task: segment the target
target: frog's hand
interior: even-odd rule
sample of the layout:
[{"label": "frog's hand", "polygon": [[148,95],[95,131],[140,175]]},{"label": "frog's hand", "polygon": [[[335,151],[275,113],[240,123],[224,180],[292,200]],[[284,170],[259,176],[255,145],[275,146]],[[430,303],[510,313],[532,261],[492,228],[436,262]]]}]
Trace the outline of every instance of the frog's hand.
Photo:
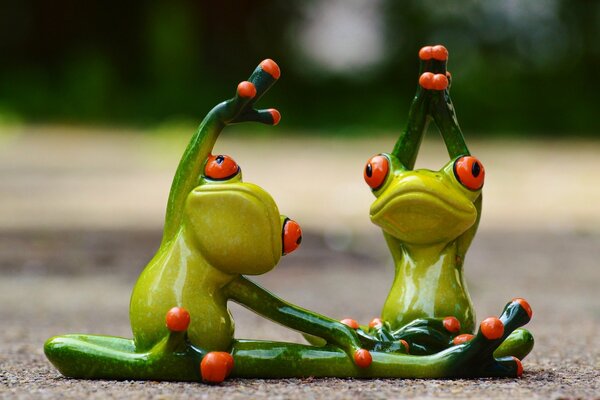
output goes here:
[{"label": "frog's hand", "polygon": [[435,46],[426,46],[421,49],[418,56],[421,60],[421,73],[419,79],[419,86],[431,95],[431,99],[428,112],[435,122],[440,131],[444,140],[451,159],[461,156],[470,154],[457,120],[454,107],[449,92],[451,80],[451,75],[446,69],[448,57],[448,51],[441,45]]},{"label": "frog's hand", "polygon": [[180,228],[184,204],[188,194],[197,186],[204,165],[212,150],[221,131],[228,125],[239,122],[252,121],[275,125],[280,121],[280,113],[274,109],[255,110],[254,105],[278,79],[280,75],[280,69],[274,61],[267,59],[260,63],[248,80],[241,82],[238,86],[234,97],[217,105],[209,112],[200,125],[196,133],[191,139],[181,159],[173,180],[168,200],[162,244],[170,241]]},{"label": "frog's hand", "polygon": [[341,348],[349,355],[356,365],[366,368],[371,364],[372,359],[368,350],[364,349],[355,331],[344,324],[340,322],[304,309],[286,302],[242,276],[229,283],[225,288],[225,293],[228,298],[273,321],[292,329],[322,338],[328,342]]},{"label": "frog's hand", "polygon": [[138,353],[133,340],[115,337],[97,335],[75,334],[53,337],[46,342],[44,348],[45,354],[54,366],[65,376],[74,378],[95,379],[119,379],[201,381],[199,364],[205,353],[186,344],[186,316],[189,324],[189,315],[185,310],[173,308],[167,315],[167,326],[170,331],[167,336],[148,351]]}]

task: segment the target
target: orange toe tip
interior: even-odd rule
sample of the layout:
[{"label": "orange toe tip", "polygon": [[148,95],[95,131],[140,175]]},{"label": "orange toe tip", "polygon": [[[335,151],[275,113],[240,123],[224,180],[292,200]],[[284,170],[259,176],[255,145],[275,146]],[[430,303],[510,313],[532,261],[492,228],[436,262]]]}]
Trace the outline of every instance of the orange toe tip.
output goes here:
[{"label": "orange toe tip", "polygon": [[430,72],[424,72],[419,78],[419,85],[426,89],[433,89],[433,84],[434,74]]},{"label": "orange toe tip", "polygon": [[278,125],[281,119],[281,115],[279,111],[276,109],[270,109],[268,110],[272,117],[273,121],[273,125]]},{"label": "orange toe tip", "polygon": [[245,81],[243,81],[238,84],[237,91],[238,95],[243,98],[253,98],[256,94],[256,87],[251,82]]},{"label": "orange toe tip", "polygon": [[448,85],[448,78],[443,74],[436,74],[433,76],[432,83],[432,88],[435,90],[443,90],[447,89]]},{"label": "orange toe tip", "polygon": [[453,333],[458,333],[460,330],[461,326],[460,322],[456,317],[450,316],[445,318],[444,317],[443,324],[444,327],[448,332]]},{"label": "orange toe tip", "polygon": [[377,328],[383,325],[383,321],[379,318],[373,318],[369,323],[369,327],[372,328]]},{"label": "orange toe tip", "polygon": [[357,366],[361,368],[366,368],[370,366],[372,362],[372,357],[369,351],[365,349],[358,349],[354,354],[354,361]]},{"label": "orange toe tip", "polygon": [[525,310],[529,317],[529,319],[531,319],[533,314],[532,309],[528,302],[525,299],[521,298],[515,298],[511,301],[519,303],[521,307]]},{"label": "orange toe tip", "polygon": [[275,79],[279,79],[281,72],[279,66],[271,59],[264,59],[260,64],[261,69],[268,73]]},{"label": "orange toe tip", "polygon": [[453,344],[456,345],[464,344],[465,343],[471,341],[474,337],[474,335],[470,334],[463,334],[456,336],[453,340]]},{"label": "orange toe tip", "polygon": [[496,317],[490,317],[481,322],[480,327],[481,331],[484,336],[489,340],[493,340],[501,338],[504,333],[504,326],[502,322]]},{"label": "orange toe tip", "polygon": [[346,318],[339,321],[341,322],[341,323],[353,329],[358,329],[359,327],[359,323],[355,320],[350,318]]},{"label": "orange toe tip", "polygon": [[233,358],[230,353],[215,351],[207,353],[202,360],[200,365],[202,380],[209,383],[220,383],[224,381],[233,369],[234,363]]},{"label": "orange toe tip", "polygon": [[449,56],[448,50],[442,45],[438,45],[431,47],[431,57],[439,61],[446,61],[448,58],[448,54]]},{"label": "orange toe tip", "polygon": [[512,358],[515,362],[517,366],[517,377],[521,377],[523,373],[523,369],[522,362],[517,358],[513,356]]},{"label": "orange toe tip", "polygon": [[182,307],[173,307],[167,312],[166,317],[166,324],[168,329],[173,332],[181,332],[186,331],[188,327],[190,322],[190,315],[188,311]]},{"label": "orange toe tip", "polygon": [[432,46],[423,46],[419,51],[419,58],[424,61],[429,60],[433,57],[432,52]]},{"label": "orange toe tip", "polygon": [[399,343],[400,342],[405,348],[408,355],[409,352],[409,345],[407,341],[403,339],[400,339]]}]

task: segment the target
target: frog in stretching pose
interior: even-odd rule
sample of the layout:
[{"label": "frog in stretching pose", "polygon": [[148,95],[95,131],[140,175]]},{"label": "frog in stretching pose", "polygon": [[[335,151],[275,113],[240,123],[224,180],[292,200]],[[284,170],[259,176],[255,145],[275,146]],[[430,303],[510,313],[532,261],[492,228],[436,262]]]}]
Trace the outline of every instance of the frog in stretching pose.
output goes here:
[{"label": "frog in stretching pose", "polygon": [[[420,52],[420,77],[416,95],[411,105],[407,127],[399,138],[391,154],[377,154],[368,161],[364,170],[364,178],[376,198],[370,209],[370,220],[381,228],[395,263],[395,278],[379,319],[372,321],[371,328],[376,327],[376,337],[380,339],[388,337],[394,340],[404,340],[413,354],[429,354],[440,351],[450,345],[469,340],[476,325],[472,304],[463,276],[463,265],[465,254],[473,239],[480,219],[485,171],[481,162],[470,154],[459,127],[449,92],[451,76],[446,70],[448,52],[444,46],[425,46]],[[413,169],[422,138],[431,120],[437,125],[445,142],[451,160],[438,171]],[[510,355],[522,358],[533,348],[533,338],[527,330],[519,329],[514,332],[495,354],[499,356]]]},{"label": "frog in stretching pose", "polygon": [[[211,154],[218,136],[227,125],[247,121],[277,125],[281,115],[274,109],[256,110],[253,105],[279,78],[280,70],[272,60],[264,60],[247,80],[238,85],[235,97],[219,104],[210,111],[189,143],[174,177],[168,202],[162,242],[157,252],[140,276],[131,296],[130,313],[133,339],[84,334],[73,334],[53,337],[45,343],[45,355],[67,377],[85,378],[198,381],[218,383],[230,376],[251,378],[320,377],[410,377],[519,376],[522,370],[520,362],[513,357],[493,358],[493,352],[511,332],[529,321],[529,306],[521,300],[508,303],[500,318],[485,326],[468,342],[429,355],[412,355],[398,342],[373,337],[345,321],[337,321],[288,303],[255,284],[244,276],[263,274],[274,268],[281,256],[295,250],[302,240],[299,224],[281,215],[271,196],[258,186],[242,181],[241,169],[229,156]],[[234,301],[265,317],[288,327],[322,339],[325,344],[321,347],[289,343],[234,339],[234,324],[227,307],[227,301]]]}]

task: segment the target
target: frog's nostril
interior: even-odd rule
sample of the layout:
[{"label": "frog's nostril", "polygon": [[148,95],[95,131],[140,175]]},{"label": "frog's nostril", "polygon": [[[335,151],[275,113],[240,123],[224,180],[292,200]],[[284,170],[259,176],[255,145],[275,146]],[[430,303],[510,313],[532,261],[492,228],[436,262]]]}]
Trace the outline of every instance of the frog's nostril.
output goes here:
[{"label": "frog's nostril", "polygon": [[299,225],[296,221],[290,219],[286,219],[283,226],[282,231],[282,239],[283,245],[282,254],[285,255],[290,253],[296,250],[300,245],[302,241],[302,231]]}]

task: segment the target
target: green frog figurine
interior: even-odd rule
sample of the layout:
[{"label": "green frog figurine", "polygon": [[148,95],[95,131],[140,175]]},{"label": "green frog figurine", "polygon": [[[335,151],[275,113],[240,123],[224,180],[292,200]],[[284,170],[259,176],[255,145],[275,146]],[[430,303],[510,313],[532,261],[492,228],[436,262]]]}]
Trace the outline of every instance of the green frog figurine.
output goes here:
[{"label": "green frog figurine", "polygon": [[[445,348],[425,354],[409,353],[408,340],[394,338],[383,328],[389,323],[381,323],[368,330],[349,320],[338,321],[285,302],[243,276],[263,274],[275,267],[281,256],[294,251],[301,243],[301,230],[298,224],[281,215],[271,196],[258,186],[242,181],[241,169],[230,156],[211,154],[218,136],[227,125],[248,121],[277,125],[281,115],[274,109],[256,110],[253,105],[280,77],[279,67],[271,60],[264,60],[247,80],[238,85],[235,97],[219,104],[209,112],[188,145],[174,177],[168,201],[162,242],[157,252],[140,276],[131,296],[130,313],[133,339],[87,334],[73,334],[49,338],[44,347],[46,356],[63,375],[74,378],[197,381],[219,384],[229,376],[243,378],[334,377],[413,377],[428,378],[494,376],[515,377],[521,374],[522,366],[512,353],[496,359],[493,353],[515,329],[527,323],[531,315],[528,304],[520,299],[507,304],[501,316],[483,323],[475,336],[469,341],[453,343],[457,330],[448,328],[438,318],[422,319],[429,328],[421,338],[443,332]],[[227,301],[234,301],[265,317],[290,328],[321,339],[321,346],[234,339],[234,323],[227,307]],[[415,334],[408,338],[416,346]],[[394,220],[393,213],[383,219]],[[405,320],[398,315],[397,324]]]},{"label": "green frog figurine", "polygon": [[[407,127],[400,136],[391,154],[377,154],[368,161],[364,170],[364,178],[376,198],[370,209],[370,220],[381,228],[395,263],[395,278],[381,314],[381,320],[374,323],[395,332],[390,336],[397,340],[406,340],[415,353],[426,354],[439,351],[448,345],[446,338],[435,342],[431,337],[411,341],[411,333],[431,323],[428,319],[442,319],[452,332],[460,334],[453,342],[468,340],[475,329],[475,318],[472,304],[463,275],[465,254],[473,239],[480,221],[485,170],[482,163],[470,154],[459,127],[449,92],[451,76],[446,70],[448,52],[444,46],[425,46],[419,51],[420,75],[418,88],[410,109]],[[438,126],[446,145],[451,160],[438,171],[413,169],[422,138],[432,120]],[[512,355],[522,359],[533,348],[533,338],[527,330],[518,329],[496,352],[497,356]]]}]

